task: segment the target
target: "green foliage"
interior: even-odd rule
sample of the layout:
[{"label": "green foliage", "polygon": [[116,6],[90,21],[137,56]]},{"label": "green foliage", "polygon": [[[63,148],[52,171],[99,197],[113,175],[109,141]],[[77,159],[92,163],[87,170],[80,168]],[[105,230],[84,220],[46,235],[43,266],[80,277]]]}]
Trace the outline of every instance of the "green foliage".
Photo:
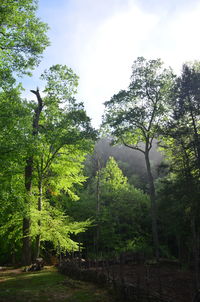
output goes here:
[{"label": "green foliage", "polygon": [[30,129],[31,118],[30,111],[26,102],[20,99],[20,87],[15,88],[6,91],[0,92],[0,124],[1,134],[0,132],[1,148],[0,154],[1,168],[9,163],[3,161],[5,158],[10,157],[10,160],[14,161],[15,160],[13,155],[14,153],[17,157],[23,154],[26,147],[26,137]]},{"label": "green foliage", "polygon": [[[1,191],[0,202],[0,261],[4,263],[20,256],[23,236],[22,223],[24,218],[30,218],[31,224],[30,234],[33,245],[39,237],[43,247],[50,241],[57,252],[74,251],[80,247],[85,247],[90,254],[112,255],[123,250],[129,250],[151,254],[150,202],[148,196],[134,187],[131,183],[143,188],[147,188],[123,160],[118,164],[105,147],[102,156],[94,156],[87,179],[83,172],[84,162],[88,153],[92,151],[93,143],[98,134],[92,127],[83,105],[75,99],[78,82],[78,78],[71,68],[57,64],[44,71],[41,77],[45,84],[42,98],[39,89],[32,91],[37,98],[37,104],[33,101],[29,102],[21,98],[22,86],[16,84],[15,77],[27,74],[40,62],[42,53],[49,43],[46,33],[48,26],[36,18],[37,0],[3,1],[0,5],[0,139],[1,143],[0,158],[0,187]],[[200,110],[200,62],[183,64],[182,74],[176,79],[171,69],[165,69],[160,59],[148,60],[139,56],[133,65],[130,85],[127,90],[120,91],[104,104],[106,108],[103,123],[104,128],[112,137],[113,143],[119,143],[133,150],[139,150],[144,156],[147,170],[148,186],[151,202],[151,214],[154,227],[153,235],[154,247],[156,243],[155,239],[157,219],[155,201],[158,200],[158,224],[160,235],[160,251],[162,256],[177,256],[184,262],[191,257],[199,254],[198,240],[200,229],[199,222],[200,136],[199,120]],[[159,141],[167,166],[164,179],[156,181],[156,195],[150,153],[155,139]],[[28,159],[31,163],[30,193],[24,185],[26,179],[24,172]],[[125,177],[119,166],[127,172]]]},{"label": "green foliage", "polygon": [[87,178],[82,174],[83,166],[83,162],[85,158],[85,155],[82,150],[80,150],[74,147],[63,147],[60,151],[55,161],[53,161],[50,168],[50,172],[45,181],[48,188],[53,195],[58,195],[61,190],[64,190],[73,200],[77,200],[78,196],[75,193],[76,189],[73,184],[79,185],[83,185],[82,184]]},{"label": "green foliage", "polygon": [[83,104],[79,104],[73,97],[77,83],[77,76],[67,66],[55,65],[43,74],[42,78],[47,81],[44,91],[45,95],[42,100],[38,90],[32,92],[37,95],[38,102],[42,103],[42,108],[37,135],[32,135],[31,139],[33,140],[32,150],[33,154],[35,171],[32,178],[32,194],[40,195],[34,207],[30,209],[30,218],[32,221],[32,229],[31,233],[34,239],[39,234],[41,242],[47,241],[51,241],[56,249],[60,251],[67,251],[76,250],[78,247],[77,243],[71,239],[70,235],[85,231],[86,227],[90,225],[89,221],[79,223],[70,221],[69,217],[63,212],[63,205],[62,197],[65,193],[74,200],[78,199],[76,192],[76,187],[81,185],[86,180],[82,173],[84,160],[86,155],[92,148],[92,140],[95,136],[95,132],[90,125],[90,120],[84,111]]},{"label": "green foliage", "polygon": [[[200,162],[199,117],[199,87],[200,71],[198,62],[183,64],[182,74],[176,80],[173,90],[173,96],[170,102],[171,110],[171,115],[168,122],[162,130],[163,136],[161,145],[169,167],[169,174],[163,183],[159,183],[159,193],[162,222],[164,232],[173,244],[170,244],[170,248],[176,256],[178,255],[182,263],[186,263],[191,255],[196,259],[199,252],[197,246],[199,229],[199,191]],[[165,217],[163,217],[162,212],[165,212]],[[168,222],[170,218],[170,225]],[[198,266],[196,261],[196,267]],[[165,238],[164,234],[162,237]]]},{"label": "green foliage", "polygon": [[163,69],[160,59],[147,61],[143,57],[139,57],[133,64],[131,82],[127,91],[121,91],[112,97],[111,100],[105,103],[106,110],[104,116],[103,125],[108,128],[112,136],[119,142],[130,145],[136,149],[141,150],[140,142],[148,143],[148,148],[151,148],[152,141],[158,133],[158,126],[163,123],[167,117],[167,101],[170,95],[173,82],[173,75],[171,69]]},{"label": "green foliage", "polygon": [[[59,253],[69,251],[67,252],[75,251],[79,249],[78,243],[71,239],[71,234],[76,235],[84,231],[90,226],[91,222],[88,220],[81,222],[77,222],[73,221],[70,217],[65,215],[62,210],[50,205],[48,201],[43,202],[43,207],[41,211],[38,211],[36,206],[31,208],[31,218],[32,224],[31,233],[33,240],[37,235],[41,235],[41,243],[48,241],[52,243],[55,250]],[[40,221],[40,225],[37,224],[38,220]]]},{"label": "green foliage", "polygon": [[133,66],[131,80],[128,90],[124,90],[113,96],[110,101],[105,103],[105,113],[103,122],[103,126],[109,131],[109,135],[113,136],[113,142],[122,144],[131,149],[140,151],[144,155],[146,166],[151,204],[152,228],[152,234],[154,245],[155,255],[158,260],[159,258],[159,246],[157,220],[156,198],[154,181],[150,159],[150,151],[153,145],[153,141],[158,138],[160,131],[160,127],[165,124],[168,117],[169,111],[168,101],[171,96],[172,87],[174,83],[174,77],[171,69],[165,69],[160,59],[147,61],[144,57],[138,57]]},{"label": "green foliage", "polygon": [[[125,246],[128,240],[136,240],[136,238],[144,238],[149,231],[150,218],[148,213],[149,209],[149,199],[145,194],[128,183],[127,179],[119,168],[114,158],[110,157],[107,162],[106,167],[98,171],[96,176],[91,183],[89,183],[87,188],[80,193],[80,200],[74,204],[70,204],[68,211],[75,219],[79,219],[94,218],[93,227],[90,227],[88,231],[80,237],[87,251],[87,253],[94,256],[98,244],[98,253],[95,257],[102,255],[109,258],[109,255],[119,253],[121,249]],[[99,187],[99,201],[97,195],[97,184]],[[99,203],[99,211],[97,208],[97,203]],[[95,247],[93,246],[93,242],[95,242]]]},{"label": "green foliage", "polygon": [[24,180],[23,176],[26,156],[31,149],[30,138],[32,130],[32,121],[31,106],[25,101],[21,100],[21,85],[16,86],[14,77],[24,74],[30,74],[30,71],[39,63],[43,51],[49,44],[46,32],[48,27],[36,17],[37,5],[37,1],[33,0],[17,1],[8,1],[6,0],[0,3],[0,101],[0,125],[1,133],[0,137],[1,143],[0,162],[2,167],[0,176],[1,180],[1,188],[2,192],[0,200],[2,207],[2,213],[0,222],[1,238],[7,236],[7,242],[2,244],[14,255],[16,251],[16,244],[20,249],[19,239],[21,235],[20,223],[28,211],[23,202],[21,202],[25,199]]},{"label": "green foliage", "polygon": [[113,157],[110,157],[108,160],[105,168],[103,168],[98,172],[96,177],[98,178],[98,174],[100,173],[101,182],[101,186],[106,190],[112,190],[114,191],[119,190],[125,186],[127,185],[127,179],[119,168],[117,163]]},{"label": "green foliage", "polygon": [[[5,142],[0,159],[4,168],[1,173],[3,194],[5,193],[7,202],[2,196],[2,204],[7,206],[2,206],[2,218],[0,222],[0,237],[7,236],[7,248],[13,245],[19,250],[23,236],[22,231],[22,222],[25,217],[29,217],[31,224],[30,235],[33,241],[39,236],[42,243],[50,240],[57,251],[76,250],[79,245],[70,237],[84,231],[90,225],[89,221],[79,223],[71,220],[63,211],[63,202],[62,197],[65,193],[74,200],[78,199],[76,192],[78,187],[85,181],[82,171],[86,154],[92,149],[92,141],[95,137],[96,133],[90,125],[90,120],[87,116],[83,106],[76,101],[73,95],[77,82],[77,76],[65,66],[56,65],[45,72],[47,83],[44,91],[45,95],[42,100],[39,90],[32,92],[37,96],[38,104],[21,101],[19,89],[12,89],[7,92],[0,92],[0,106],[2,106],[2,116],[3,120],[1,124],[2,134],[2,142]],[[24,179],[24,169],[30,156],[32,160],[31,192],[25,194]],[[39,103],[42,105],[37,128],[33,128],[33,116],[37,115]],[[10,178],[14,183],[10,189],[9,185]],[[12,200],[16,201],[16,206],[12,208]],[[7,123],[3,123],[8,114]],[[13,192],[13,187],[18,190]]]},{"label": "green foliage", "polygon": [[150,237],[148,235],[141,237],[137,237],[132,240],[128,240],[125,245],[122,249],[122,251],[131,251],[135,253],[137,253],[141,255],[144,255],[146,259],[152,258],[153,254],[153,250],[148,237]]},{"label": "green foliage", "polygon": [[0,85],[4,84],[7,85],[8,83],[13,81],[11,75],[13,71],[19,74],[30,72],[30,70],[40,62],[41,55],[46,47],[49,43],[46,33],[48,27],[45,23],[41,22],[39,18],[36,17],[37,5],[37,0],[23,0],[15,1],[3,0],[0,5],[0,59]]},{"label": "green foliage", "polygon": [[[76,93],[76,89],[78,85],[78,79],[77,75],[73,72],[71,68],[69,68],[65,65],[61,65],[57,64],[49,68],[49,70],[45,70],[43,74],[41,75],[41,79],[46,81],[47,83],[44,91],[47,95],[49,100],[47,100],[48,102],[52,101],[56,99],[57,104],[63,101],[64,102],[65,102],[67,98],[69,100],[71,96],[72,95]],[[74,105],[73,99],[71,99],[72,104]]]},{"label": "green foliage", "polygon": [[[22,225],[22,221],[23,215],[25,211],[24,202],[24,198],[25,194],[24,189],[24,180],[23,175],[20,170],[20,166],[18,162],[16,157],[15,160],[9,164],[7,168],[4,166],[1,172],[0,177],[0,190],[1,188],[0,205],[1,210],[0,213],[0,243],[1,241],[0,259],[1,263],[9,262],[11,261],[10,256],[14,259],[17,255],[19,262],[19,251],[21,251]],[[9,160],[12,158],[9,156]],[[10,162],[8,161],[7,164]]]},{"label": "green foliage", "polygon": [[[183,263],[188,262],[187,254],[190,250],[191,244],[191,237],[190,220],[191,216],[190,208],[190,204],[192,196],[188,189],[188,182],[179,176],[177,178],[175,174],[172,174],[170,178],[170,175],[169,175],[161,180],[157,183],[158,207],[159,218],[162,223],[160,232],[161,240],[161,252],[165,254],[164,256],[165,258],[167,253],[169,257],[173,256],[178,258]],[[199,211],[198,209],[197,214],[198,216]]]}]

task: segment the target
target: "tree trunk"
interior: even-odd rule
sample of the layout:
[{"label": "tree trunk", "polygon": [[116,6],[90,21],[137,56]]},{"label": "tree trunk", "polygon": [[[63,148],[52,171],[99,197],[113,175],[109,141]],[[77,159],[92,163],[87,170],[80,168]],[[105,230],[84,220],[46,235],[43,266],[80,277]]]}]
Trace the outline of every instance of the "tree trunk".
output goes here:
[{"label": "tree trunk", "polygon": [[200,144],[198,131],[195,119],[195,115],[193,111],[192,104],[190,97],[188,96],[189,105],[190,113],[192,121],[192,124],[194,132],[194,140],[195,144],[194,149],[198,164],[198,168],[200,172]]},{"label": "tree trunk", "polygon": [[[40,231],[41,221],[39,218],[38,223],[39,233],[36,238],[36,258],[39,258],[40,254],[40,244],[41,236]],[[41,178],[38,184],[39,195],[38,200],[38,211],[41,212],[42,208],[42,180]]]},{"label": "tree trunk", "polygon": [[199,246],[198,242],[199,240],[196,228],[195,219],[194,215],[192,215],[191,222],[191,227],[193,243],[193,248],[194,262],[195,280],[195,285],[197,291],[199,288]]},{"label": "tree trunk", "polygon": [[[25,200],[26,210],[26,214],[24,218],[23,219],[23,240],[22,245],[23,243],[22,252],[22,264],[25,265],[29,265],[31,262],[31,244],[30,229],[31,225],[30,212],[30,199],[32,183],[33,172],[33,168],[34,160],[33,155],[31,155],[27,157],[25,169],[25,184],[26,196]],[[32,127],[33,127],[32,133],[33,137],[38,135],[39,127],[39,122],[40,114],[42,110],[43,106],[43,104],[42,100],[40,96],[39,89],[35,90],[37,91],[32,90],[30,91],[36,95],[38,103],[38,105],[35,110]]]},{"label": "tree trunk", "polygon": [[96,228],[96,232],[94,241],[95,247],[95,251],[96,257],[98,257],[99,249],[99,239],[100,227],[99,223],[100,205],[100,168],[101,170],[100,164],[100,160],[101,159],[97,158],[97,175],[96,192],[96,221],[97,225]]},{"label": "tree trunk", "polygon": [[152,174],[149,156],[149,150],[145,150],[145,159],[147,171],[149,187],[150,198],[151,202],[151,208],[152,226],[152,230],[153,240],[155,252],[156,259],[158,262],[159,258],[159,243],[158,236],[157,219],[157,215],[156,198],[154,182]]},{"label": "tree trunk", "polygon": [[25,187],[27,196],[26,196],[25,200],[26,210],[26,214],[24,218],[23,219],[23,233],[22,252],[22,264],[26,266],[26,265],[30,265],[31,261],[31,247],[30,228],[31,224],[30,215],[29,211],[30,212],[29,208],[30,206],[30,202],[29,198],[31,193],[32,182],[33,164],[33,157],[31,156],[26,160],[25,173]]},{"label": "tree trunk", "polygon": [[22,257],[22,264],[26,266],[31,264],[31,243],[30,232],[30,228],[31,222],[29,217],[23,219],[23,240]]}]

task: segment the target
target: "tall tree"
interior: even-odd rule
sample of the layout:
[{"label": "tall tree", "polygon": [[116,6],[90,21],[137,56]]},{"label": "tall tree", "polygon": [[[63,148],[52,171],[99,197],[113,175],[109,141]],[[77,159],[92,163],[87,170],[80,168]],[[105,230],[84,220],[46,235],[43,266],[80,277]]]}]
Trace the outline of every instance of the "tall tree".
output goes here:
[{"label": "tall tree", "polygon": [[[36,17],[37,5],[37,0],[13,1],[3,0],[0,5],[0,88],[6,91],[7,95],[10,94],[11,100],[14,94],[19,94],[19,85],[18,88],[18,93],[16,93],[17,87],[12,92],[12,88],[15,82],[15,75],[19,76],[26,73],[30,75],[30,71],[40,62],[41,55],[46,47],[49,43],[46,33],[48,28],[46,24],[40,21],[40,19]],[[25,186],[27,192],[30,191],[31,168],[31,156],[27,161]],[[2,125],[1,131],[6,130],[7,126],[6,125]],[[10,144],[9,148],[9,152],[14,151]],[[15,121],[18,125],[17,117],[16,117]],[[9,125],[10,116],[7,121]],[[2,114],[5,115],[5,109]],[[17,127],[15,126],[15,133]],[[19,101],[19,106],[21,105]],[[6,98],[3,102],[5,102]]]},{"label": "tall tree", "polygon": [[163,140],[165,147],[165,152],[171,160],[173,173],[175,172],[176,177],[182,179],[182,182],[188,184],[186,193],[184,193],[186,199],[190,210],[190,222],[193,241],[193,253],[195,261],[196,279],[196,287],[199,288],[199,234],[200,232],[198,220],[199,222],[199,190],[200,162],[200,148],[199,123],[200,107],[199,103],[200,97],[200,67],[199,62],[184,64],[181,75],[177,79],[173,91],[173,95],[170,103],[171,107],[171,118],[165,126],[166,126],[163,130],[165,138]]},{"label": "tall tree", "polygon": [[[131,81],[128,90],[124,90],[113,96],[110,101],[105,102],[105,106],[106,108],[103,123],[103,125],[108,127],[108,131],[114,138],[114,142],[123,144],[127,147],[142,152],[145,158],[149,187],[149,191],[151,202],[152,226],[152,232],[156,258],[159,259],[159,247],[157,223],[156,204],[156,200],[155,189],[150,160],[150,151],[152,147],[153,140],[157,137],[160,124],[165,120],[167,112],[167,102],[173,80],[172,70],[168,69],[164,69],[160,59],[148,61],[142,57],[140,57],[133,63]],[[140,144],[144,142],[144,147]]]},{"label": "tall tree", "polygon": [[[30,202],[32,187],[33,172],[34,164],[34,156],[32,151],[28,156],[26,160],[25,169],[25,189],[26,193],[25,204],[27,206],[28,210],[23,220],[23,252],[22,250],[23,258],[23,265],[27,265],[31,263],[31,247],[30,228],[31,222],[29,210]],[[38,89],[35,91],[31,90],[37,97],[38,104],[37,105],[34,111],[32,126],[32,135],[34,138],[38,136],[39,130],[39,126],[40,116],[44,105]],[[40,185],[39,196],[39,201],[40,199],[41,191],[41,187]]]},{"label": "tall tree", "polygon": [[[24,218],[23,227],[23,260],[24,264],[29,264],[31,260],[31,249],[30,245],[31,241],[31,214],[30,214],[32,194],[32,187],[37,178],[38,196],[38,211],[42,211],[43,188],[44,180],[49,179],[52,173],[56,176],[52,166],[54,163],[66,158],[64,163],[66,168],[70,161],[66,156],[71,157],[75,160],[73,154],[76,154],[76,150],[82,150],[82,154],[90,149],[92,139],[95,138],[95,132],[90,125],[90,120],[86,114],[82,103],[79,103],[72,97],[76,90],[78,79],[71,69],[60,65],[56,65],[51,67],[48,71],[45,71],[42,77],[46,82],[46,86],[44,91],[45,95],[42,99],[39,89],[31,91],[37,97],[37,102],[33,114],[32,131],[29,136],[30,145],[28,150],[25,168],[25,184],[26,194],[25,203],[27,206],[27,214]],[[38,234],[37,241],[37,254],[39,254],[40,240],[40,234]],[[66,188],[70,189],[70,182],[68,179],[66,186],[60,186],[64,189]],[[74,174],[73,183],[78,181]],[[41,224],[40,218],[38,223]],[[35,174],[34,170],[38,171]],[[79,159],[77,163],[79,166]]]}]

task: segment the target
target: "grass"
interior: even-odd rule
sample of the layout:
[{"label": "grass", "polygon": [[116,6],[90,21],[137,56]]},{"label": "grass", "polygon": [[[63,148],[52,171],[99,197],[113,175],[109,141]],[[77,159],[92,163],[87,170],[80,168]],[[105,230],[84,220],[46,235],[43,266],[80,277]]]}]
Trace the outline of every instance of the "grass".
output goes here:
[{"label": "grass", "polygon": [[100,288],[90,283],[80,281],[76,281],[72,280],[65,276],[58,273],[56,269],[51,267],[37,272],[23,272],[20,270],[8,270],[0,272],[0,302],[47,302],[45,301],[59,302],[111,302],[111,298],[105,289]]}]

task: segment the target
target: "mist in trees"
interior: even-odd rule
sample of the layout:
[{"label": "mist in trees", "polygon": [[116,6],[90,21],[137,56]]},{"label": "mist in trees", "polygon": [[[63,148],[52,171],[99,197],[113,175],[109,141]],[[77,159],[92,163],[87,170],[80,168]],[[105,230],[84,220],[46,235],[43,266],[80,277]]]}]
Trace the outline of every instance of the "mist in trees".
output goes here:
[{"label": "mist in trees", "polygon": [[[151,166],[149,153],[152,147],[153,140],[155,139],[158,134],[158,129],[167,115],[167,102],[171,90],[170,90],[173,80],[173,75],[171,70],[163,69],[161,60],[154,60],[146,61],[144,57],[139,57],[134,63],[132,68],[133,70],[131,78],[131,82],[127,91],[121,91],[116,95],[113,96],[111,100],[105,103],[106,110],[103,123],[109,130],[116,140],[131,149],[139,151],[144,155],[148,179],[149,191],[151,201],[152,231],[156,257],[159,258],[159,243],[157,225],[157,217],[155,189],[154,180]],[[138,145],[143,142],[144,146]]]},{"label": "mist in trees", "polygon": [[133,63],[130,84],[127,90],[121,90],[105,103],[105,110],[100,131],[92,128],[90,119],[87,115],[83,103],[77,101],[78,77],[71,68],[56,63],[40,75],[45,88],[32,87],[32,102],[22,97],[22,85],[19,80],[24,74],[31,75],[31,71],[38,66],[44,49],[50,44],[47,35],[48,26],[36,17],[37,5],[36,1],[26,0],[0,3],[1,16],[0,45],[0,162],[1,166],[0,177],[1,194],[0,199],[0,264],[15,263],[29,265],[35,258],[42,256],[47,259],[48,255],[55,254],[64,256],[69,252],[82,251],[82,255],[95,259],[117,257],[124,251],[130,251],[143,255],[144,259],[163,258],[178,259],[181,266],[186,266],[195,270],[195,285],[199,289],[199,255],[200,215],[199,200],[200,188],[199,184],[200,170],[200,62],[183,63],[181,75],[176,75],[171,68],[166,68],[160,59],[147,60],[139,56]]},{"label": "mist in trees", "polygon": [[[110,157],[114,157],[118,164],[120,168],[128,179],[129,183],[133,184],[136,188],[140,188],[146,192],[148,190],[147,185],[147,174],[145,164],[145,160],[142,154],[136,150],[131,150],[123,145],[114,145],[111,137],[101,137],[95,144],[94,148],[94,152],[87,157],[85,164],[85,171],[89,179],[95,176],[98,169],[106,166],[107,161]],[[156,141],[152,143],[152,148],[150,152],[150,159],[154,176],[156,179],[159,175],[160,171],[160,165],[163,159],[163,155],[157,150],[157,143]]]}]

